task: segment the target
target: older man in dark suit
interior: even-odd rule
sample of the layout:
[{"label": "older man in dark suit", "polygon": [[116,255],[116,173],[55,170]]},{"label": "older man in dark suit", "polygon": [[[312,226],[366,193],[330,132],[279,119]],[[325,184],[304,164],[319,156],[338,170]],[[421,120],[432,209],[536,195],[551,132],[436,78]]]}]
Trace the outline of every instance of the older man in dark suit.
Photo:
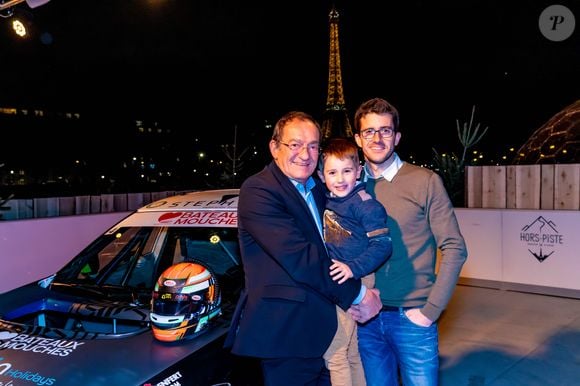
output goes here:
[{"label": "older man in dark suit", "polygon": [[[335,305],[349,311],[357,321],[364,322],[378,313],[382,306],[376,289],[365,289],[359,280],[351,279],[340,285],[329,276],[330,261],[322,237],[321,216],[325,206],[325,190],[321,183],[311,177],[317,165],[320,143],[320,125],[309,115],[302,112],[289,112],[277,122],[269,147],[274,160],[265,169],[246,180],[241,187],[238,208],[239,235],[242,259],[245,272],[245,287],[236,310],[226,345],[232,345],[233,354],[260,358],[266,386],[278,386],[331,385],[322,357],[337,329]],[[349,307],[353,304],[359,304],[356,310]]]}]

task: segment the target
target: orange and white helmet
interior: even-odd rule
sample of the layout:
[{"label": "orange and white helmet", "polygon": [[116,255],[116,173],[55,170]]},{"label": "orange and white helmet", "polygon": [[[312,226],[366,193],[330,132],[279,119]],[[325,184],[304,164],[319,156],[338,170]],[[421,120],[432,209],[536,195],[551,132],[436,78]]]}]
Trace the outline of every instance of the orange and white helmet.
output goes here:
[{"label": "orange and white helmet", "polygon": [[208,268],[198,262],[183,262],[174,265],[165,270],[158,279],[153,292],[152,305],[150,316],[154,337],[161,341],[176,341],[196,336],[208,328],[210,320],[221,314],[221,295],[216,278]]}]

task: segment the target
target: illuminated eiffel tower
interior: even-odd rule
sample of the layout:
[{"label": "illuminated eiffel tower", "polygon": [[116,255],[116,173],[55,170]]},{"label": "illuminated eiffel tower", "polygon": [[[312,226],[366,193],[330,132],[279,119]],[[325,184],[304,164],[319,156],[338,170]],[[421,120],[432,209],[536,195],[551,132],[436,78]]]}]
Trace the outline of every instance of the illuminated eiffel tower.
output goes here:
[{"label": "illuminated eiffel tower", "polygon": [[335,137],[343,137],[352,138],[353,134],[345,106],[345,102],[342,79],[339,43],[339,29],[338,27],[339,15],[334,6],[329,14],[330,36],[329,65],[329,71],[327,95],[326,107],[323,115],[322,132],[322,142],[325,142],[328,138]]}]

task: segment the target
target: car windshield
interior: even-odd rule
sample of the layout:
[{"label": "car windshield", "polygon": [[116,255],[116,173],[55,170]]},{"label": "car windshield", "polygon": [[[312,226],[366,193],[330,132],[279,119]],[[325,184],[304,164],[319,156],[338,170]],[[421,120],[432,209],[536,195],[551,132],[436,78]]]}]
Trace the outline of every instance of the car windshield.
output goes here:
[{"label": "car windshield", "polygon": [[174,264],[185,261],[194,261],[202,263],[219,276],[223,275],[240,264],[237,234],[237,228],[168,227],[144,227],[119,228],[100,237],[75,257],[72,261],[59,271],[54,279],[53,284],[63,283],[90,286],[124,287],[151,291],[157,278],[165,269]]}]

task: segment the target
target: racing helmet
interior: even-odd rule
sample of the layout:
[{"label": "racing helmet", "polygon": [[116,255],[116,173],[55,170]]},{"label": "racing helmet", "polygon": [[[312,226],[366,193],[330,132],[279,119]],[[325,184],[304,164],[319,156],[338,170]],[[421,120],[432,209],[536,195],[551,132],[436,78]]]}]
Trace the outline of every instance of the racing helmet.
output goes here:
[{"label": "racing helmet", "polygon": [[216,278],[209,268],[198,262],[183,262],[171,266],[160,275],[154,287],[150,317],[153,334],[157,340],[169,342],[192,338],[207,330],[210,321],[221,314],[221,293]]}]

